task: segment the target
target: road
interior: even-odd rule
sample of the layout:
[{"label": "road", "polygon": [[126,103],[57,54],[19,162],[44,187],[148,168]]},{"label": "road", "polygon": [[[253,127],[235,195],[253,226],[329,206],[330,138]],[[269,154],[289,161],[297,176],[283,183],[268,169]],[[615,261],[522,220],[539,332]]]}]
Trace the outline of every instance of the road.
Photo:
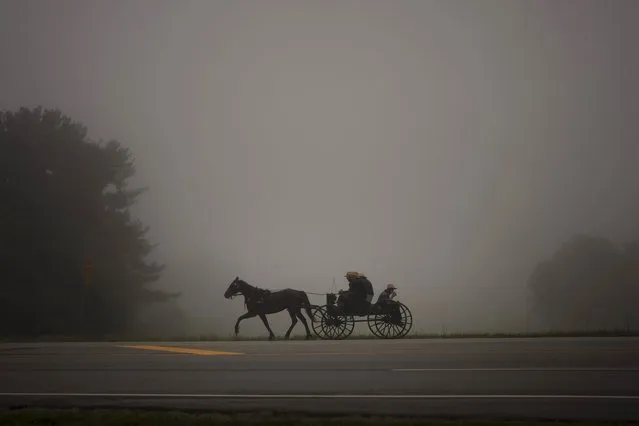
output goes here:
[{"label": "road", "polygon": [[341,413],[391,414],[466,417],[512,417],[523,418],[639,420],[639,338],[527,338],[511,339],[298,341],[185,343],[20,343],[0,345],[0,406],[31,405],[47,406],[156,407],[184,409],[306,411]]}]

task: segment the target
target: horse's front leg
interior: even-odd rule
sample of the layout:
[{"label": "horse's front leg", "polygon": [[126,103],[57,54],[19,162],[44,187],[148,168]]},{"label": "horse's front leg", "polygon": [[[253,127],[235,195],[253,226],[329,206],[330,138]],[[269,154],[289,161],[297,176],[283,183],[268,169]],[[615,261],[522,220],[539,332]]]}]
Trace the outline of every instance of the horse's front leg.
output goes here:
[{"label": "horse's front leg", "polygon": [[270,327],[267,319],[265,314],[259,314],[259,316],[263,322],[269,333],[269,340],[274,340],[275,338],[275,336]]},{"label": "horse's front leg", "polygon": [[254,317],[256,315],[253,313],[249,313],[251,312],[243,314],[239,317],[238,318],[235,325],[235,335],[236,337],[239,333],[239,325],[242,320]]}]

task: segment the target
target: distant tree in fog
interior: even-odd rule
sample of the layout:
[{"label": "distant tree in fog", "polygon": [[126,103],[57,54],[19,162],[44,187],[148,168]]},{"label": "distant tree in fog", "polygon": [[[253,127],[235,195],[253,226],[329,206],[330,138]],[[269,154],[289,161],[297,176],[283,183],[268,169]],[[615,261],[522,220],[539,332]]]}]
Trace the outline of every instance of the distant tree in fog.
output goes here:
[{"label": "distant tree in fog", "polygon": [[533,313],[540,317],[550,328],[563,330],[608,329],[626,329],[631,327],[639,289],[639,243],[628,244],[623,248],[618,248],[610,241],[599,237],[584,235],[577,235],[560,247],[551,258],[538,264],[531,275],[528,283],[532,298]]},{"label": "distant tree in fog", "polygon": [[[129,189],[128,180],[136,173],[131,151],[116,141],[95,143],[87,139],[87,129],[56,110],[38,108],[32,109],[23,108],[14,112],[0,112],[0,263],[2,267],[0,309],[0,334],[7,335],[54,333],[67,334],[82,332],[103,333],[124,331],[131,325],[140,307],[149,302],[166,300],[178,295],[148,289],[148,285],[159,279],[164,266],[146,261],[154,247],[146,238],[148,228],[131,216],[129,209],[145,189]],[[85,287],[83,267],[86,258],[91,258],[93,263],[92,282]]]}]

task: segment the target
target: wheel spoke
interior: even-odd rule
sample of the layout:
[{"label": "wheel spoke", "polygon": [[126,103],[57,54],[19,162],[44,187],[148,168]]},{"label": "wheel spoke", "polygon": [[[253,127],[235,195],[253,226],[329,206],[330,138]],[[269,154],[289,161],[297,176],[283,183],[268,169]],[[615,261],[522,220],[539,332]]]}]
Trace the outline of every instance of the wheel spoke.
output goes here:
[{"label": "wheel spoke", "polygon": [[384,324],[384,334],[387,338],[391,336],[391,331],[393,327],[392,323],[386,319],[386,321]]}]

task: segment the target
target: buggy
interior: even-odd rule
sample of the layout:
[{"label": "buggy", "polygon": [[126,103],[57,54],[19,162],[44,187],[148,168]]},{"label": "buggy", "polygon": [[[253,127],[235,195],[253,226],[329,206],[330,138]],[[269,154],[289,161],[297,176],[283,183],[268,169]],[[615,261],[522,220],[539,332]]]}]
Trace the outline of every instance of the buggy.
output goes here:
[{"label": "buggy", "polygon": [[379,338],[394,339],[405,337],[412,328],[412,314],[408,307],[399,301],[389,300],[375,303],[365,302],[357,307],[342,307],[337,304],[338,295],[329,292],[326,296],[326,304],[322,306],[313,305],[312,309],[313,317],[312,326],[314,333],[322,340],[340,340],[345,339],[351,335],[357,322],[366,322],[371,333]]}]

